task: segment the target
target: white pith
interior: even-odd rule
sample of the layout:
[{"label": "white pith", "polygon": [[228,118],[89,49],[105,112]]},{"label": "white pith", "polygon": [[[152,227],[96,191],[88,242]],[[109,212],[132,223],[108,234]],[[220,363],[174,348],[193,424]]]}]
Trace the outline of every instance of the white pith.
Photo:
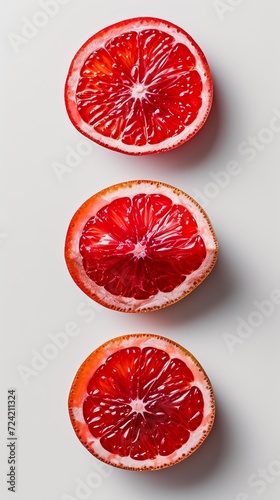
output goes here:
[{"label": "white pith", "polygon": [[[83,373],[83,364],[77,374],[79,374],[79,393],[84,395],[76,400],[74,405],[69,407],[72,423],[75,429],[80,432],[83,438],[83,444],[96,456],[100,459],[117,467],[123,467],[129,469],[153,469],[165,467],[177,462],[188,456],[202,443],[209,433],[212,427],[214,419],[214,398],[212,388],[209,379],[202,368],[192,355],[179,346],[174,344],[163,337],[154,336],[149,334],[141,335],[134,334],[134,335],[124,337],[120,345],[116,345],[115,350],[132,346],[147,347],[154,347],[167,351],[171,359],[176,358],[180,359],[187,365],[194,375],[194,381],[192,385],[196,386],[202,392],[204,403],[203,419],[201,424],[195,431],[191,432],[189,440],[180,448],[170,455],[164,456],[158,455],[155,459],[139,460],[135,460],[129,456],[125,457],[118,455],[109,453],[101,444],[99,439],[93,437],[89,430],[83,416],[83,402],[87,392],[87,385],[91,377],[93,372]],[[98,366],[104,363],[109,355],[114,351],[114,339],[108,348],[106,344],[99,357]],[[132,411],[138,411],[142,412],[144,409],[141,401],[134,401],[132,407]],[[84,380],[81,386],[80,379]],[[117,343],[119,339],[115,339]]]},{"label": "white pith", "polygon": [[145,409],[145,405],[143,401],[138,399],[136,400],[131,401],[130,405],[131,405],[132,412],[135,412],[143,414],[143,413]]},{"label": "white pith", "polygon": [[145,96],[146,90],[145,86],[141,84],[136,84],[132,90],[131,95],[135,98],[140,98]]},{"label": "white pith", "polygon": [[[90,213],[90,202],[88,206],[89,210],[85,210],[84,217],[79,217],[72,232],[75,236],[70,243],[68,258],[74,263],[87,294],[96,297],[96,300],[110,307],[132,312],[140,312],[144,310],[160,307],[177,300],[187,293],[194,285],[194,283],[200,283],[213,266],[217,256],[217,245],[208,219],[202,208],[189,196],[165,184],[148,181],[133,181],[116,186],[114,189],[102,192],[95,196],[94,205]],[[138,300],[134,298],[116,296],[110,293],[104,288],[94,283],[87,275],[84,269],[79,249],[79,244],[80,236],[87,221],[92,217],[104,206],[110,203],[115,199],[123,197],[132,197],[139,193],[148,194],[154,194],[158,193],[169,197],[174,204],[179,204],[187,208],[191,213],[195,219],[198,227],[198,233],[203,239],[207,250],[206,257],[200,267],[191,274],[186,277],[182,284],[170,292],[159,292],[155,295],[145,300]],[[143,257],[145,253],[145,246],[139,243],[135,251],[138,258]]]},{"label": "white pith", "polygon": [[[199,73],[201,80],[203,89],[201,95],[202,103],[197,115],[193,122],[185,127],[181,133],[168,138],[157,144],[147,144],[139,146],[126,144],[120,139],[117,140],[99,133],[90,125],[83,120],[77,109],[76,102],[76,90],[78,82],[80,78],[80,70],[84,63],[94,51],[104,46],[109,38],[113,38],[123,33],[124,29],[122,25],[113,26],[109,33],[105,30],[104,35],[94,38],[77,53],[72,63],[71,74],[68,78],[66,88],[66,97],[68,101],[68,112],[72,121],[79,130],[87,136],[98,143],[115,150],[121,151],[128,154],[147,154],[170,149],[184,142],[196,132],[201,127],[205,120],[211,107],[212,95],[212,89],[209,77],[205,70],[206,61],[202,59],[200,50],[189,36],[179,29],[173,26],[159,20],[148,19],[147,23],[141,19],[132,20],[130,24],[125,27],[127,30],[139,32],[146,28],[161,30],[169,34],[174,37],[176,43],[181,43],[187,47],[193,55],[197,64],[193,69]],[[145,95],[146,89],[140,84],[132,88],[132,95],[136,98],[140,98]]]},{"label": "white pith", "polygon": [[140,258],[144,258],[146,255],[146,245],[141,243],[142,242],[138,242],[135,246],[134,251],[133,253],[135,257],[139,259]]}]

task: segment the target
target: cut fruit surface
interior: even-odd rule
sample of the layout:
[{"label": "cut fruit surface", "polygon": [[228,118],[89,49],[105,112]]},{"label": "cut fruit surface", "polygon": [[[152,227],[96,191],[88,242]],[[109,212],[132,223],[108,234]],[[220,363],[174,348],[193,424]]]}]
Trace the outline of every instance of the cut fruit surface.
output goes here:
[{"label": "cut fruit surface", "polygon": [[68,114],[75,127],[84,135],[103,146],[128,154],[150,154],[165,151],[181,145],[197,133],[207,119],[212,104],[213,88],[210,70],[204,54],[192,37],[181,28],[164,20],[148,17],[141,17],[121,21],[98,32],[84,43],[72,60],[65,84],[65,103]]},{"label": "cut fruit surface", "polygon": [[215,413],[215,404],[212,386],[204,370],[191,353],[170,339],[152,334],[133,334],[119,337],[107,342],[95,350],[84,362],[79,369],[72,384],[68,400],[70,417],[74,429],[80,441],[94,456],[111,465],[122,468],[134,470],[154,470],[172,465],[186,458],[196,450],[208,436],[213,424]]},{"label": "cut fruit surface", "polygon": [[126,312],[139,312],[158,309],[178,301],[198,286],[212,270],[217,258],[218,245],[212,226],[204,210],[189,196],[177,188],[160,182],[140,180],[122,183],[104,189],[87,200],[75,213],[68,228],[65,244],[65,258],[68,269],[75,283],[90,297],[108,308]]}]

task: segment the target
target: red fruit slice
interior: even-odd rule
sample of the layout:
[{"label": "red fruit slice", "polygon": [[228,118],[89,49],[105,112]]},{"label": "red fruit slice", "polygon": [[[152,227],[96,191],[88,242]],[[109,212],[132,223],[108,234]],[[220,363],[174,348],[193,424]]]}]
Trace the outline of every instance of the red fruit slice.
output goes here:
[{"label": "red fruit slice", "polygon": [[65,250],[66,264],[73,279],[80,288],[90,297],[108,308],[126,312],[142,312],[161,308],[179,300],[189,293],[201,283],[211,271],[217,259],[217,243],[212,226],[204,210],[188,195],[176,188],[160,182],[140,180],[122,183],[109,187],[94,195],[81,206],[72,218],[66,235]]},{"label": "red fruit slice", "polygon": [[184,459],[194,452],[208,436],[213,424],[215,412],[215,402],[211,384],[204,370],[192,354],[170,339],[150,334],[136,334],[118,337],[107,342],[94,351],[83,363],[76,374],[69,395],[69,410],[71,422],[80,441],[94,456],[111,465],[122,468],[136,470],[153,470],[170,466]]},{"label": "red fruit slice", "polygon": [[212,102],[213,88],[211,75],[205,56],[195,41],[181,28],[164,20],[148,17],[140,17],[119,22],[100,31],[91,37],[79,50],[71,62],[65,86],[65,101],[68,114],[73,124],[81,133],[101,145],[128,154],[152,154],[175,148],[190,139],[201,128],[208,116]]}]

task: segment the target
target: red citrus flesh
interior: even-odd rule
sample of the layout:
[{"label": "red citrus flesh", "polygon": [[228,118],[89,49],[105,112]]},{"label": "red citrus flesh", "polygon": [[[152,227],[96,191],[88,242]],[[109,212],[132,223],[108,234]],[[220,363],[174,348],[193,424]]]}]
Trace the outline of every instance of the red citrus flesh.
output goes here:
[{"label": "red citrus flesh", "polygon": [[137,470],[154,470],[172,465],[184,459],[196,450],[206,438],[212,428],[215,412],[214,396],[210,381],[201,366],[191,353],[170,339],[150,334],[135,334],[124,336],[108,341],[93,352],[80,367],[74,379],[69,396],[69,409],[71,421],[75,431],[82,444],[95,456],[111,465],[122,468]]},{"label": "red citrus flesh", "polygon": [[217,242],[209,219],[200,206],[190,197],[181,191],[166,184],[152,181],[132,181],[110,187],[98,193],[84,203],[73,217],[68,229],[65,245],[65,257],[70,274],[79,287],[93,299],[110,308],[128,312],[136,312],[157,309],[175,302],[189,293],[207,276],[214,266],[217,256]]},{"label": "red citrus flesh", "polygon": [[69,69],[65,87],[65,99],[67,112],[74,126],[87,137],[104,146],[128,154],[149,154],[161,152],[178,146],[190,139],[201,128],[208,116],[212,104],[213,86],[209,67],[205,56],[195,41],[181,28],[164,20],[148,17],[142,17],[125,20],[108,27],[95,34],[82,46],[74,57]]},{"label": "red citrus flesh", "polygon": [[[90,218],[82,232],[80,243],[80,253],[83,259],[83,264],[89,278],[100,286],[104,286],[111,294],[138,299],[147,299],[159,291],[169,292],[184,281],[186,275],[190,274],[202,264],[206,254],[205,244],[197,231],[197,224],[189,211],[185,207],[178,205],[173,205],[170,199],[164,195],[156,194],[146,195],[142,193],[131,198],[127,197],[115,200],[98,211],[95,217]],[[147,224],[147,216],[150,212],[156,221]],[[120,215],[125,222],[125,226],[117,224]],[[168,281],[166,277],[166,271],[168,267]],[[109,233],[111,238],[106,237]]]}]

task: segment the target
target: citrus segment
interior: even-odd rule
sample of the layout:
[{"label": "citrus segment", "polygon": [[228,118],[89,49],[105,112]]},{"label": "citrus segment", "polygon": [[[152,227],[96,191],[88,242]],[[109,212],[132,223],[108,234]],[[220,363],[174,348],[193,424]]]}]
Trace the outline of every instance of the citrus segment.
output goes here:
[{"label": "citrus segment", "polygon": [[209,379],[195,358],[181,346],[166,338],[150,334],[135,334],[116,338],[102,345],[87,358],[76,374],[69,395],[69,408],[71,421],[79,439],[90,452],[98,458],[112,465],[123,468],[139,470],[156,469],[169,466],[185,458],[198,448],[210,432],[214,421],[215,407],[213,392]]},{"label": "citrus segment", "polygon": [[65,87],[65,98],[68,115],[77,129],[89,138],[106,147],[130,154],[149,154],[159,152],[176,147],[186,141],[196,133],[204,123],[210,111],[213,91],[210,70],[204,54],[196,43],[184,30],[166,21],[154,18],[144,17],[123,21],[102,30],[91,37],[76,54],[70,66]]},{"label": "citrus segment", "polygon": [[212,270],[217,258],[217,243],[212,226],[205,212],[192,198],[178,189],[159,182],[149,181],[132,181],[112,186],[98,193],[85,202],[72,218],[67,233],[65,245],[65,257],[70,274],[79,287],[90,297],[107,307],[127,312],[136,312],[157,309],[177,301],[192,291]]}]

